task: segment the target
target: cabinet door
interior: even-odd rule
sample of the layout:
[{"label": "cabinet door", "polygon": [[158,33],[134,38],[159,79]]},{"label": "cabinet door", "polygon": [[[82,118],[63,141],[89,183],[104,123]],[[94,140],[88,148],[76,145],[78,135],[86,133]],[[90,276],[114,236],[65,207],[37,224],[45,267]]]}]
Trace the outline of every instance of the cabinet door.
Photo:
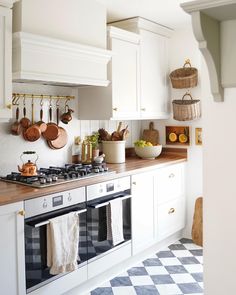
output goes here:
[{"label": "cabinet door", "polygon": [[0,255],[1,266],[0,269],[0,278],[1,294],[21,295],[25,295],[25,281],[24,242],[24,217],[18,213],[23,207],[23,202],[20,202],[8,205],[0,206],[0,250],[1,248]]},{"label": "cabinet door", "polygon": [[11,64],[12,58],[12,10],[8,8],[2,7],[0,5],[0,85],[1,83],[0,92],[0,120],[3,121],[7,120],[12,117],[11,105],[12,87],[12,62]]},{"label": "cabinet door", "polygon": [[115,38],[112,38],[112,49],[113,53],[112,62],[112,96],[113,114],[113,118],[138,118],[139,114],[139,101],[138,78],[139,50],[139,45],[128,41]]},{"label": "cabinet door", "polygon": [[153,173],[143,173],[132,176],[132,243],[133,255],[145,249],[154,243],[154,205],[153,182]]},{"label": "cabinet door", "polygon": [[168,72],[168,38],[159,35],[148,31],[142,30],[141,33],[142,38],[141,45],[141,97],[141,117],[149,119],[154,118],[168,118],[168,88],[167,84]]}]

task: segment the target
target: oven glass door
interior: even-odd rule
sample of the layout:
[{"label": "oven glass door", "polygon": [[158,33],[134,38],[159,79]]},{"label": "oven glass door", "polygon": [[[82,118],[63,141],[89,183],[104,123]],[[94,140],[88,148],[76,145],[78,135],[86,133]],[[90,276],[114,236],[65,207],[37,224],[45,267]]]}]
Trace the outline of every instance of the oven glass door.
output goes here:
[{"label": "oven glass door", "polygon": [[61,275],[54,276],[49,274],[49,269],[47,266],[47,244],[46,225],[41,225],[38,223],[43,223],[49,219],[62,215],[66,214],[73,211],[81,211],[79,215],[79,229],[80,233],[79,240],[79,256],[78,267],[82,266],[87,260],[87,248],[86,225],[86,206],[84,202],[80,204],[76,205],[44,214],[39,216],[29,218],[25,220],[25,255],[26,277],[26,288],[28,293],[55,279]]},{"label": "oven glass door", "polygon": [[123,224],[124,242],[131,240],[131,195],[124,197],[124,195],[115,195],[112,197],[106,197],[93,200],[88,202],[87,213],[87,230],[88,252],[88,260],[98,256],[114,248],[112,241],[107,239],[107,223],[106,208],[112,198],[116,198],[118,197],[125,198],[122,202],[123,206]]}]

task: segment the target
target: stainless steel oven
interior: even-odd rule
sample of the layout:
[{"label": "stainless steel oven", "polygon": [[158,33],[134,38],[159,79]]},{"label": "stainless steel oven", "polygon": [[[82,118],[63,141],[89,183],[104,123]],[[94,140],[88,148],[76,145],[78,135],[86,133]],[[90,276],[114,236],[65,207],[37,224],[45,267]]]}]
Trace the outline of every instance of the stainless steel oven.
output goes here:
[{"label": "stainless steel oven", "polygon": [[107,238],[107,212],[106,208],[111,200],[118,198],[122,200],[123,229],[124,241],[119,244],[125,243],[131,240],[131,194],[130,177],[122,177],[124,178],[116,179],[111,181],[93,185],[87,187],[87,230],[88,252],[88,260],[91,261],[96,258],[106,254],[108,251],[112,251],[117,246],[114,246],[111,240]]},{"label": "stainless steel oven", "polygon": [[54,276],[49,274],[49,269],[47,266],[47,243],[46,226],[49,222],[49,219],[75,211],[79,216],[79,229],[80,233],[79,242],[79,254],[78,267],[83,267],[87,261],[87,245],[86,210],[85,188],[79,188],[73,190],[61,193],[29,200],[25,200],[25,258],[26,280],[26,288],[28,293],[42,286],[47,283],[60,277],[61,275]]}]

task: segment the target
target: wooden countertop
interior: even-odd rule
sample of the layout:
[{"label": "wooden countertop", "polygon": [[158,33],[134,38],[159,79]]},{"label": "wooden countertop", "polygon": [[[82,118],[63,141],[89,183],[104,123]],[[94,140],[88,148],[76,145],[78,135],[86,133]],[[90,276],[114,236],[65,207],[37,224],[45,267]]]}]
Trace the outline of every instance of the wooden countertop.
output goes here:
[{"label": "wooden countertop", "polygon": [[110,170],[114,170],[116,173],[111,173],[107,175],[94,177],[94,178],[83,179],[65,184],[61,184],[45,188],[34,188],[26,186],[19,184],[10,183],[6,182],[0,180],[0,206],[24,200],[43,196],[68,190],[101,182],[110,180],[112,179],[130,175],[152,170],[159,168],[177,163],[183,162],[187,160],[187,153],[182,151],[183,152],[174,151],[172,152],[166,151],[161,154],[157,159],[153,160],[144,160],[137,157],[133,157],[127,158],[125,163],[121,164],[107,164]]}]

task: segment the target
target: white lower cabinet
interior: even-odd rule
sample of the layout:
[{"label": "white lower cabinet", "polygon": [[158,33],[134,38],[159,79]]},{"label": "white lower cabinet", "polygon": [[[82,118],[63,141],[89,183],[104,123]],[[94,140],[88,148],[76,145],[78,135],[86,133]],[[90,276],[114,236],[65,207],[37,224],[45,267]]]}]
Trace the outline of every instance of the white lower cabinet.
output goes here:
[{"label": "white lower cabinet", "polygon": [[132,238],[132,251],[133,255],[134,255],[144,250],[150,246],[155,242],[154,237],[154,195],[153,190],[154,180],[154,176],[153,172],[148,172],[137,174],[132,176]]},{"label": "white lower cabinet", "polygon": [[158,206],[157,211],[157,230],[156,234],[157,236],[157,240],[159,241],[184,228],[185,224],[185,201],[184,197],[180,197],[176,199]]},{"label": "white lower cabinet", "polygon": [[11,204],[0,206],[0,260],[1,264],[0,271],[0,294],[19,295],[25,295],[25,274],[24,247],[24,215],[20,215],[24,212],[20,210],[24,209],[23,208],[23,202],[19,202]]}]

